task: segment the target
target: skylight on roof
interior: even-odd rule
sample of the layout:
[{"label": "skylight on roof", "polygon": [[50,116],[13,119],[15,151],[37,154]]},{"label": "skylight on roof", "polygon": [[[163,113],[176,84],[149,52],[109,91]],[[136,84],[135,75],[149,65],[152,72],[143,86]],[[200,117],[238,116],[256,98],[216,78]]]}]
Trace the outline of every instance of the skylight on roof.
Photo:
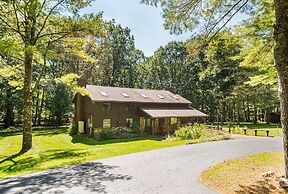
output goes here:
[{"label": "skylight on roof", "polygon": [[105,97],[108,97],[107,93],[103,91],[101,91],[100,94]]},{"label": "skylight on roof", "polygon": [[160,99],[164,99],[165,98],[161,95],[159,94],[157,95]]},{"label": "skylight on roof", "polygon": [[140,95],[144,98],[147,98],[147,95],[143,94]]},{"label": "skylight on roof", "polygon": [[172,95],[173,98],[177,100],[179,100],[179,97],[175,95]]},{"label": "skylight on roof", "polygon": [[123,92],[122,94],[125,98],[129,98],[129,95],[128,94]]}]

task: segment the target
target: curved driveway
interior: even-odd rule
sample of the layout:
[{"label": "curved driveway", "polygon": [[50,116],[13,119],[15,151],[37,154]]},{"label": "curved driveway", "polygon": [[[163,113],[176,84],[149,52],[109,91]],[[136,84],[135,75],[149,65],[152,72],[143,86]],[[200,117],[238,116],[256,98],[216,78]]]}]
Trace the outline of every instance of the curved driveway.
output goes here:
[{"label": "curved driveway", "polygon": [[147,193],[184,194],[188,193],[199,194],[204,194],[215,193],[199,182],[198,178],[201,172],[210,166],[223,161],[260,152],[265,152],[280,151],[282,147],[282,143],[280,138],[264,138],[251,137],[247,138],[242,138],[226,141],[213,142],[167,148],[132,154],[125,155],[99,160],[92,162],[57,169],[40,172],[18,177],[0,180],[0,193],[73,193],[77,194],[92,193],[115,193],[119,194],[128,193],[134,194],[141,193]]}]

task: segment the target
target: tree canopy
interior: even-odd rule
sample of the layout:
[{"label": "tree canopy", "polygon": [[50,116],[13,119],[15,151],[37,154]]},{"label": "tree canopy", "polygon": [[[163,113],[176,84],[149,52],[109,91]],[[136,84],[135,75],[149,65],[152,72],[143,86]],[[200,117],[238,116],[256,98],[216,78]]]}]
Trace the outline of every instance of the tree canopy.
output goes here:
[{"label": "tree canopy", "polygon": [[[23,123],[23,143],[21,152],[25,152],[32,148],[32,125],[36,126],[41,124],[58,125],[68,122],[68,118],[73,117],[72,97],[74,93],[79,92],[83,95],[90,95],[85,89],[77,84],[78,78],[85,79],[88,84],[108,86],[155,89],[164,89],[170,87],[175,87],[178,93],[192,102],[192,106],[205,112],[209,115],[208,121],[214,124],[218,119],[222,122],[263,121],[268,113],[282,111],[282,123],[288,137],[287,96],[287,55],[287,37],[285,25],[287,9],[285,0],[239,0],[235,1],[229,0],[144,0],[140,2],[152,5],[161,6],[163,11],[164,27],[172,33],[178,34],[187,31],[191,32],[191,38],[183,42],[173,41],[159,47],[152,56],[146,58],[143,52],[135,47],[135,41],[130,29],[119,24],[114,20],[104,21],[102,17],[102,13],[81,15],[79,10],[89,5],[91,0],[80,1],[60,0],[33,0],[29,1],[17,0],[0,1],[0,109],[0,121],[7,127]],[[238,25],[227,27],[227,23],[240,11],[249,17]],[[280,97],[280,107],[277,92],[278,85]]]}]

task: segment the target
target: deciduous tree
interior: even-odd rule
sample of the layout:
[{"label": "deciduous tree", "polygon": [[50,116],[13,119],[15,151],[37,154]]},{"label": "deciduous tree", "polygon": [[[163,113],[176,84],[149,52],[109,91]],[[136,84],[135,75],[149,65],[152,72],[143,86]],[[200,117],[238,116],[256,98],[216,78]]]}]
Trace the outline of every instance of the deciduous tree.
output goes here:
[{"label": "deciduous tree", "polygon": [[[10,34],[15,37],[23,52],[18,53],[17,58],[22,60],[24,68],[23,93],[23,137],[21,153],[26,152],[32,148],[32,105],[31,107],[33,90],[32,80],[33,70],[33,64],[37,59],[39,63],[39,56],[46,56],[47,48],[49,49],[50,45],[55,42],[74,33],[76,33],[82,30],[86,27],[80,20],[73,20],[72,16],[77,13],[78,10],[88,5],[92,0],[48,0],[50,1],[42,0],[8,0],[0,2],[0,19],[1,23],[5,29]],[[8,52],[5,49],[1,52]],[[3,48],[9,48],[7,46]]]}]

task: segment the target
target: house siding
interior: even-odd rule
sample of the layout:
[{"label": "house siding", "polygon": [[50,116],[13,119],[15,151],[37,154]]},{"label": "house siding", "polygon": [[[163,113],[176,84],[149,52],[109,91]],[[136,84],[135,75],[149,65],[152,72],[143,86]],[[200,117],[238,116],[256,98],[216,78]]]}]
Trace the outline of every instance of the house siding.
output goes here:
[{"label": "house siding", "polygon": [[[80,121],[84,121],[86,130],[87,132],[87,125],[88,119],[92,118],[92,124],[93,128],[102,128],[103,119],[111,119],[111,127],[126,126],[126,118],[133,118],[133,122],[140,124],[140,117],[144,117],[147,118],[148,116],[140,110],[140,106],[141,107],[149,106],[148,107],[154,106],[161,107],[167,107],[167,104],[153,103],[144,103],[122,102],[94,102],[88,97],[83,97],[78,95],[75,102],[75,120],[77,124],[79,120]],[[111,110],[107,111],[103,110],[103,103],[111,103]],[[186,107],[190,104],[169,104],[169,107]],[[163,120],[159,119],[159,124],[163,124]],[[126,110],[126,107],[129,103],[129,111]],[[157,128],[156,131],[157,133]]]}]

